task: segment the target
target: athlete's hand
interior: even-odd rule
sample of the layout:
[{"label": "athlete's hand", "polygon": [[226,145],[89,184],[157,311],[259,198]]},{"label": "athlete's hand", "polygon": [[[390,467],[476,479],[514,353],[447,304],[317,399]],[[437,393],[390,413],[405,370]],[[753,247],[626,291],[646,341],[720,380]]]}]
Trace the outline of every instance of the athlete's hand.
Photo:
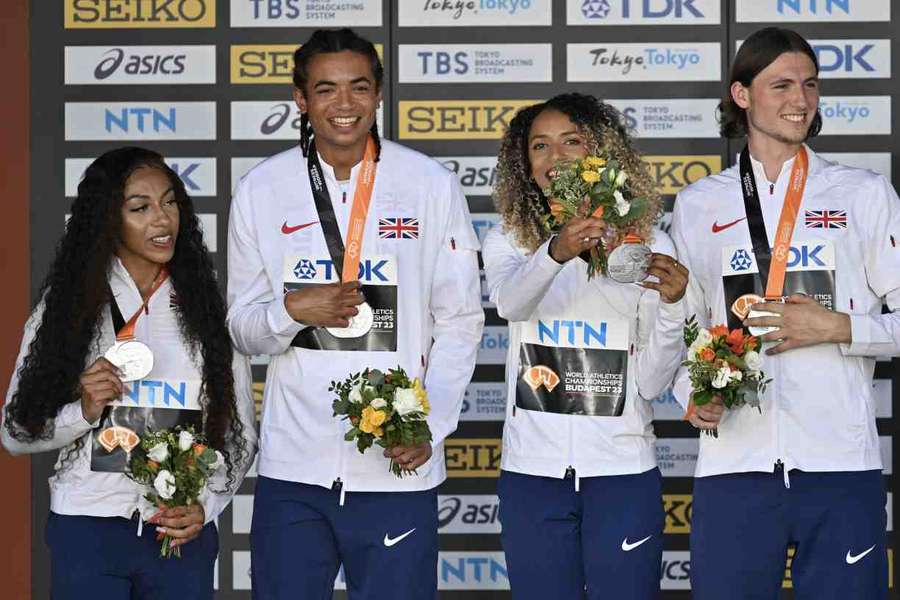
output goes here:
[{"label": "athlete's hand", "polygon": [[594,218],[584,218],[574,217],[565,224],[550,244],[549,252],[552,258],[559,263],[565,263],[584,251],[594,247],[600,242],[600,236],[606,228],[602,219]]},{"label": "athlete's hand", "polygon": [[824,343],[851,343],[851,332],[849,315],[827,309],[812,298],[803,294],[795,294],[786,298],[784,303],[776,302],[758,303],[751,306],[752,310],[771,312],[776,315],[748,318],[744,320],[744,326],[777,327],[777,330],[762,335],[760,339],[765,342],[782,340],[779,344],[766,350],[766,354],[773,355],[792,349]]},{"label": "athlete's hand", "polygon": [[399,446],[389,449],[384,450],[383,455],[387,458],[393,458],[396,463],[403,469],[410,470],[414,470],[425,463],[432,455],[432,448],[430,442],[425,442],[415,446]]},{"label": "athlete's hand", "polygon": [[205,510],[201,504],[195,504],[188,506],[179,506],[170,508],[160,507],[160,510],[151,517],[148,522],[157,525],[159,534],[168,535],[173,538],[169,547],[182,546],[195,539],[200,535],[205,519]]},{"label": "athlete's hand", "polygon": [[717,428],[724,413],[724,405],[720,396],[715,395],[710,402],[701,406],[695,406],[694,411],[687,420],[696,428],[703,430],[713,430]]},{"label": "athlete's hand", "polygon": [[100,357],[83,372],[79,379],[79,389],[81,406],[83,418],[89,423],[93,423],[99,419],[106,405],[122,396],[125,391],[125,386],[121,379],[121,371],[106,358]]},{"label": "athlete's hand", "polygon": [[289,315],[296,321],[305,325],[317,327],[347,327],[349,323],[349,318],[358,314],[357,306],[366,301],[360,291],[360,284],[357,280],[351,282],[309,286],[301,289],[288,292],[284,297],[284,305]]},{"label": "athlete's hand", "polygon": [[648,274],[657,277],[658,282],[643,281],[639,283],[642,287],[658,291],[663,302],[669,304],[679,301],[684,295],[687,286],[689,273],[687,268],[682,265],[675,259],[665,254],[659,253],[652,253],[649,265],[647,270]]}]

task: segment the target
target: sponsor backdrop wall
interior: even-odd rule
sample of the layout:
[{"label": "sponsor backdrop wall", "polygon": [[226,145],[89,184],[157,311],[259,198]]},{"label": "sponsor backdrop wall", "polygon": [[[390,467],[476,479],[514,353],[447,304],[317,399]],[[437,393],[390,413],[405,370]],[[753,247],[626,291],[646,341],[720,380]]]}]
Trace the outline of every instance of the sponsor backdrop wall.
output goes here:
[{"label": "sponsor backdrop wall", "polygon": [[[32,5],[32,128],[32,216],[33,294],[47,268],[82,171],[91,158],[117,145],[140,144],[160,150],[182,177],[201,214],[205,235],[224,283],[227,217],[231,190],[238,179],[260,159],[296,143],[299,115],[290,98],[291,51],[317,27],[352,26],[378,44],[387,69],[381,124],[388,137],[433,155],[458,174],[468,196],[479,237],[498,222],[489,197],[499,136],[517,109],[567,89],[605,97],[622,111],[669,202],[683,186],[732,164],[740,147],[718,138],[714,112],[729,62],[742,38],[764,24],[783,23],[802,31],[814,45],[822,65],[824,129],[812,147],[835,160],[893,175],[898,169],[891,69],[897,64],[900,31],[889,0],[420,0],[321,2],[302,0],[33,0]],[[502,365],[509,340],[507,329],[484,295],[487,320],[474,380],[469,387],[458,432],[447,442],[446,455],[450,476],[440,495],[441,551],[438,572],[442,598],[505,598],[509,593],[495,494],[505,396]],[[660,579],[667,598],[688,598],[692,475],[697,451],[697,433],[680,421],[681,413],[669,395],[654,400],[659,463],[665,477],[666,541]],[[255,476],[253,472],[218,522],[221,540],[216,582],[220,599],[249,598],[249,532]],[[876,367],[877,411],[888,489],[892,488],[893,414],[900,388],[896,365],[884,360]],[[47,597],[47,561],[42,539],[51,456],[35,459],[35,597]],[[266,360],[254,360],[257,399],[261,398]],[[790,589],[790,558],[786,556],[785,589]]]}]

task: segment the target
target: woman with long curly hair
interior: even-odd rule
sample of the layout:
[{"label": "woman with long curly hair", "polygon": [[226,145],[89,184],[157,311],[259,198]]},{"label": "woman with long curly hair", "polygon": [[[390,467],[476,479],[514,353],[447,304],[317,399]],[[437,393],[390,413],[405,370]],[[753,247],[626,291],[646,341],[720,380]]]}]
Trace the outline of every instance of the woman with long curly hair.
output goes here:
[{"label": "woman with long curly hair", "polygon": [[[511,122],[500,147],[494,198],[502,222],[485,237],[483,255],[488,287],[499,316],[509,321],[510,341],[506,370],[508,396],[499,487],[502,534],[513,598],[593,598],[642,599],[658,597],[664,515],[661,499],[661,476],[656,464],[650,400],[663,391],[675,374],[682,354],[683,298],[688,272],[673,257],[673,246],[667,235],[653,226],[663,209],[653,181],[614,108],[587,95],[564,94],[520,111]],[[549,213],[549,200],[543,193],[557,164],[603,153],[615,159],[628,176],[630,194],[646,198],[650,206],[632,232],[652,248],[647,280],[635,286],[600,276],[588,279],[587,264],[579,255],[602,242],[608,250],[622,243],[625,233],[612,231],[601,218],[572,218],[556,236],[545,231],[541,219]]]},{"label": "woman with long curly hair", "polygon": [[[51,510],[45,535],[51,554],[52,595],[55,599],[82,598],[88,593],[110,600],[133,598],[212,598],[213,570],[218,544],[214,520],[230,500],[255,455],[256,441],[248,361],[233,351],[225,322],[226,309],[193,205],[181,181],[159,154],[135,146],[105,152],[86,169],[54,260],[41,289],[41,300],[27,323],[4,411],[2,443],[13,454],[60,450],[54,474],[50,479]],[[127,457],[140,432],[190,424],[205,434],[210,447],[219,451],[225,464],[211,478],[196,505],[157,509],[142,498],[146,490],[125,474]],[[103,357],[128,328],[151,352],[152,370],[125,384],[125,366]],[[168,534],[183,551],[181,560],[161,560],[157,535]]]}]

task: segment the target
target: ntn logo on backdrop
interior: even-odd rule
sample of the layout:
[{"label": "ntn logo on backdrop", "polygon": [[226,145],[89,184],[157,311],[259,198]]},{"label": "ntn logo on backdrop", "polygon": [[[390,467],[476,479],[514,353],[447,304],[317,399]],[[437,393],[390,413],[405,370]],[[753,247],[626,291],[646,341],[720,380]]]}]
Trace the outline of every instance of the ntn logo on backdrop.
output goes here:
[{"label": "ntn logo on backdrop", "polygon": [[216,139],[216,102],[130,102],[66,102],[65,107],[65,139],[74,141],[97,140],[212,140]]},{"label": "ntn logo on backdrop", "polygon": [[846,22],[891,21],[891,0],[759,0],[747,1],[736,1],[736,22]]}]

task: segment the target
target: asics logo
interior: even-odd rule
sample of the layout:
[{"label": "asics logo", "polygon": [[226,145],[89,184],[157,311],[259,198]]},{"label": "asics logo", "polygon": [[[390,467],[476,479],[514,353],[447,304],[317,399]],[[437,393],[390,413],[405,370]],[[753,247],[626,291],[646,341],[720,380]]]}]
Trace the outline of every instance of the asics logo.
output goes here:
[{"label": "asics logo", "polygon": [[384,547],[391,547],[396,544],[400,542],[414,532],[416,528],[414,528],[394,538],[392,538],[386,533],[383,540]]},{"label": "asics logo", "polygon": [[653,535],[650,535],[639,541],[632,543],[628,543],[627,537],[622,541],[621,548],[623,552],[629,552],[634,549],[640,546],[650,539]]},{"label": "asics logo", "polygon": [[875,549],[875,544],[868,549],[861,553],[856,555],[852,555],[849,549],[846,555],[846,562],[848,565],[852,565],[859,561]]},{"label": "asics logo", "polygon": [[713,223],[712,228],[712,233],[718,233],[746,219],[746,217],[742,217],[733,221],[720,225],[716,222]]}]

